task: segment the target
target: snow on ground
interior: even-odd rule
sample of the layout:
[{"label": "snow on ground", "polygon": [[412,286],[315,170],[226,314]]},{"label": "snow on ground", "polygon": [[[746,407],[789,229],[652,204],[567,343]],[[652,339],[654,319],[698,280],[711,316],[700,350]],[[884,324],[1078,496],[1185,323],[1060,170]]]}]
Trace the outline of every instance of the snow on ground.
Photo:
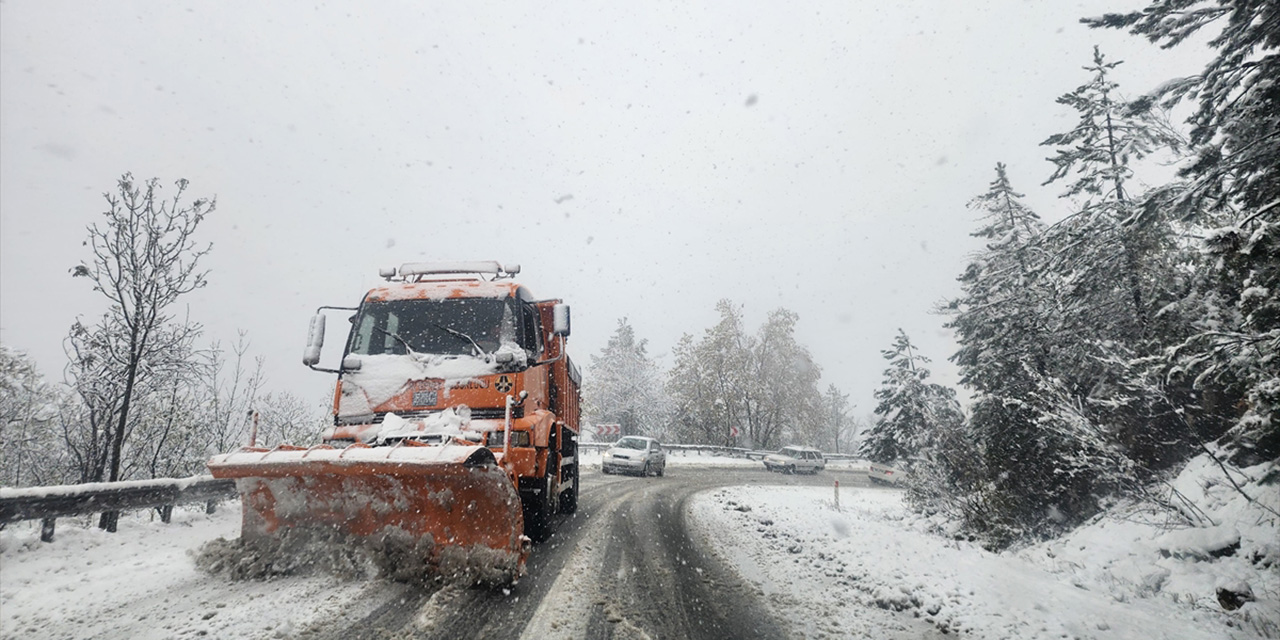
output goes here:
[{"label": "snow on ground", "polygon": [[175,508],[171,524],[165,524],[143,512],[128,513],[120,519],[118,533],[110,534],[88,525],[86,518],[59,518],[54,543],[39,542],[39,521],[13,524],[0,533],[0,638],[182,638],[186,637],[289,638],[306,631],[308,624],[334,616],[375,582],[346,580],[328,574],[233,582],[226,577],[209,575],[195,568],[194,555],[204,543],[217,537],[234,538],[239,535],[240,504],[231,501],[209,516],[202,508]]},{"label": "snow on ground", "polygon": [[[1171,546],[1164,528],[1105,518],[1062,539],[1018,551],[994,554],[976,545],[936,536],[927,522],[908,512],[898,490],[842,488],[837,512],[832,488],[751,486],[728,488],[702,494],[692,503],[691,520],[722,542],[717,551],[760,588],[781,619],[809,621],[807,636],[857,636],[874,626],[874,610],[898,610],[929,621],[941,630],[968,632],[979,638],[1210,639],[1276,637],[1277,595],[1279,562],[1255,564],[1255,552],[1219,559],[1164,557],[1159,548]],[[1239,528],[1243,549],[1273,553],[1279,530],[1277,520],[1222,491],[1201,505],[1221,524]],[[1258,601],[1229,614],[1216,604],[1215,585],[1224,579],[1249,582]],[[1188,469],[1196,480],[1179,479],[1187,488],[1204,485],[1206,468]]]}]

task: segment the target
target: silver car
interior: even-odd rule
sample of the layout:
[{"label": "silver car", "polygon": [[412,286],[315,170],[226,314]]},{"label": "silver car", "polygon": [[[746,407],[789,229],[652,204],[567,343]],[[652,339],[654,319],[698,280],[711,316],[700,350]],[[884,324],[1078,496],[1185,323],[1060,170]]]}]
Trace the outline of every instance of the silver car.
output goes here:
[{"label": "silver car", "polygon": [[806,472],[815,474],[825,468],[825,459],[819,450],[807,447],[789,446],[765,457],[764,464],[767,470],[788,473]]},{"label": "silver car", "polygon": [[662,476],[665,470],[666,455],[658,441],[652,438],[637,436],[628,436],[622,438],[603,454],[602,470],[606,475],[620,472]]}]

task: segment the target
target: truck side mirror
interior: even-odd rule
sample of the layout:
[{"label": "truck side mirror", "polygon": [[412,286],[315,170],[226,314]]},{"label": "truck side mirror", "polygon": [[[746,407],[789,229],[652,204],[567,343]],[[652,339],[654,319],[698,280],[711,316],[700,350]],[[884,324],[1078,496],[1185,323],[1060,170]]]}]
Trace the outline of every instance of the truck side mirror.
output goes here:
[{"label": "truck side mirror", "polygon": [[570,333],[570,309],[569,305],[563,304],[556,304],[553,308],[553,334],[561,336],[568,336]]},{"label": "truck side mirror", "polygon": [[321,351],[324,343],[325,323],[325,316],[322,314],[317,314],[311,318],[309,328],[307,341],[303,357],[303,364],[309,366],[313,366],[319,363]]}]

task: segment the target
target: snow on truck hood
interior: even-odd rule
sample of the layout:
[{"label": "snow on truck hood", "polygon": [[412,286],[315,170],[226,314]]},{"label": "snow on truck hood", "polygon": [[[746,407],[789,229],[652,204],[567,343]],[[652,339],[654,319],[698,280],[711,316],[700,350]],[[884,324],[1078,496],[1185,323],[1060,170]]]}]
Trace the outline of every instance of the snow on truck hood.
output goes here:
[{"label": "snow on truck hood", "polygon": [[470,423],[470,409],[463,405],[434,413],[420,420],[407,420],[394,413],[388,413],[381,424],[376,437],[380,443],[392,438],[428,435],[438,435],[461,438],[466,435],[462,432]]},{"label": "snow on truck hood", "polygon": [[[446,388],[463,385],[478,377],[498,373],[500,365],[491,358],[460,355],[396,354],[359,355],[361,369],[354,371],[348,371],[343,374],[344,393],[340,403],[339,415],[352,416],[368,414],[401,392],[409,381],[429,379],[443,380]],[[503,343],[495,353],[510,353],[518,363],[526,357],[524,351],[515,343]],[[356,386],[364,392],[362,398],[358,393],[346,394],[347,384]]]}]

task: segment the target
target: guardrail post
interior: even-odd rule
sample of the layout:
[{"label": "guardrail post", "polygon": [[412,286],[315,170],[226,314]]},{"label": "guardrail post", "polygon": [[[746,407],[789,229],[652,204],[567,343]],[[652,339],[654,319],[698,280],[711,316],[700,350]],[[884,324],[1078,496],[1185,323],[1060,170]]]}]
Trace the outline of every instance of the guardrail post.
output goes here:
[{"label": "guardrail post", "polygon": [[206,503],[206,514],[214,514],[216,511],[216,500],[208,500]]},{"label": "guardrail post", "polygon": [[163,505],[158,508],[161,521],[167,524],[171,522],[172,513],[173,509],[173,505]]},{"label": "guardrail post", "polygon": [[41,542],[53,542],[54,539],[56,518],[43,518],[41,525]]}]

